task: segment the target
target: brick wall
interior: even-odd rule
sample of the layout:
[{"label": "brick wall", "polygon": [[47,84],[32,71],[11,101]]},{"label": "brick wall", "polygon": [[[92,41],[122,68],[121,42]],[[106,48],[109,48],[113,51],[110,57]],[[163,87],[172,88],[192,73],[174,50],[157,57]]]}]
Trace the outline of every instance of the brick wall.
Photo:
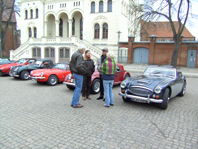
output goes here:
[{"label": "brick wall", "polygon": [[[150,38],[150,42],[134,42],[134,37],[129,37],[128,42],[123,43],[125,42],[120,43],[120,48],[125,47],[129,48],[128,49],[128,58],[127,62],[129,63],[133,63],[133,49],[140,47],[149,49],[149,59],[148,64],[153,65],[169,65],[171,64],[171,60],[174,49],[174,42],[156,42],[156,38]],[[177,66],[185,66],[186,68],[187,64],[188,50],[197,50],[197,56],[198,58],[198,42],[194,41],[195,42],[181,42],[180,40],[180,47],[178,55],[177,64]],[[196,57],[196,63],[195,67],[198,67],[198,61]]]}]

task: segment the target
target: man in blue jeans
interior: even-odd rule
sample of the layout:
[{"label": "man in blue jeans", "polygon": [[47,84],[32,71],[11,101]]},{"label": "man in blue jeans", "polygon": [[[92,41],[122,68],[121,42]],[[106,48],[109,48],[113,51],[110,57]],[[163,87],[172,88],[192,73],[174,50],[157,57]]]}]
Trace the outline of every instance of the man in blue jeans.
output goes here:
[{"label": "man in blue jeans", "polygon": [[73,76],[75,80],[75,88],[72,100],[71,105],[73,108],[80,108],[84,106],[79,103],[79,100],[81,93],[83,81],[83,75],[87,73],[86,68],[84,60],[82,55],[85,51],[85,47],[81,46],[79,46],[78,49],[78,51],[74,53],[73,54],[71,58],[71,60],[69,64],[70,69],[71,73]]}]

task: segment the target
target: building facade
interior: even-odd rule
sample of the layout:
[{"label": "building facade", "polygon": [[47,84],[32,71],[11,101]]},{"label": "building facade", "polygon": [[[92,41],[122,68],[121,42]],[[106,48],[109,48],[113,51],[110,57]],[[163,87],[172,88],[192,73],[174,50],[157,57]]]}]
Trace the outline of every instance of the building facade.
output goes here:
[{"label": "building facade", "polygon": [[[120,37],[120,41],[128,41],[127,37],[133,32],[134,27],[130,23],[134,16],[130,16],[129,9],[129,4],[131,0],[61,0],[20,0],[19,3],[21,10],[21,46],[17,49],[11,50],[10,54],[10,58],[16,60],[23,57],[48,58],[53,60],[57,63],[60,62],[69,61],[72,53],[76,51],[79,45],[84,45],[87,49],[91,50],[92,57],[95,61],[101,54],[101,48],[108,47],[110,51],[114,52],[117,56],[118,44],[118,31],[121,31]],[[139,39],[137,36],[137,40]]]}]

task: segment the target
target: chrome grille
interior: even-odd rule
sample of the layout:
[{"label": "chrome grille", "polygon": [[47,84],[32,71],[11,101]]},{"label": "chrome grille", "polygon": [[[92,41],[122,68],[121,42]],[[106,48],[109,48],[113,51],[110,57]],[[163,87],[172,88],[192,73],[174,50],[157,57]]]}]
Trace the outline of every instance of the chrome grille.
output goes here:
[{"label": "chrome grille", "polygon": [[145,96],[148,97],[146,96],[151,95],[154,93],[152,91],[145,88],[135,87],[130,87],[130,92],[131,90],[132,94],[140,96]]}]

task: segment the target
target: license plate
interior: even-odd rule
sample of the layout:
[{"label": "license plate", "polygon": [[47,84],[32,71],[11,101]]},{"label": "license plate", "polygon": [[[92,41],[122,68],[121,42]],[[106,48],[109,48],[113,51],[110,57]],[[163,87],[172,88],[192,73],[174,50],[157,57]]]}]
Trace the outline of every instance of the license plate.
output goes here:
[{"label": "license plate", "polygon": [[147,103],[147,101],[143,100],[136,99],[132,99],[132,101],[142,103]]},{"label": "license plate", "polygon": [[33,81],[37,81],[38,80],[34,78],[30,79]]}]

